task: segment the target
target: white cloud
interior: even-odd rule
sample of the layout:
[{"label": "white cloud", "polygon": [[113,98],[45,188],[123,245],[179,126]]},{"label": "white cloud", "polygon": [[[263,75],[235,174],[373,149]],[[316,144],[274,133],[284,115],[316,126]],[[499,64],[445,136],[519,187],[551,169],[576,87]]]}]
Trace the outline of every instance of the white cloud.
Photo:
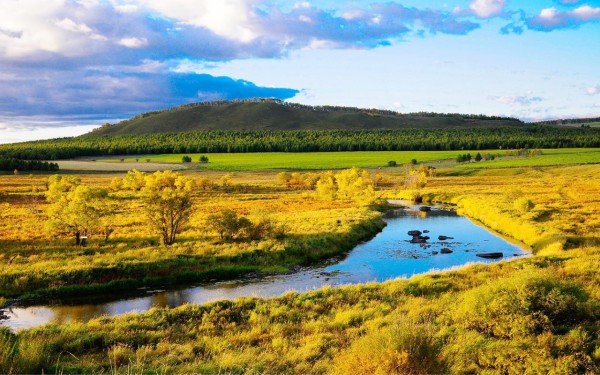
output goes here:
[{"label": "white cloud", "polygon": [[524,95],[522,96],[498,96],[491,98],[499,103],[503,104],[512,105],[517,105],[526,106],[536,102],[540,102],[544,100],[542,97]]},{"label": "white cloud", "polygon": [[258,3],[258,0],[174,0],[167,1],[160,0],[140,0],[140,4],[168,18],[173,19],[184,24],[207,28],[216,34],[229,39],[245,42],[251,41],[258,37],[260,33],[259,26],[255,21],[256,14],[253,6]]},{"label": "white cloud", "polygon": [[600,93],[600,86],[591,86],[586,88],[586,93],[589,95],[595,95]]},{"label": "white cloud", "polygon": [[148,45],[148,41],[146,38],[128,37],[127,38],[123,38],[118,41],[117,44],[130,48],[142,48]]},{"label": "white cloud", "polygon": [[307,16],[303,15],[300,15],[298,18],[299,21],[307,23],[311,23],[313,22],[311,18]]},{"label": "white cloud", "polygon": [[342,18],[348,21],[351,21],[355,19],[359,19],[365,17],[366,13],[364,11],[360,10],[350,10],[342,13],[341,18]]},{"label": "white cloud", "polygon": [[294,9],[298,9],[302,8],[306,9],[311,7],[311,4],[309,2],[303,1],[305,2],[296,2],[294,5]]},{"label": "white cloud", "polygon": [[56,25],[64,29],[65,30],[73,32],[88,33],[92,32],[92,29],[84,23],[77,23],[72,20],[69,18],[65,18],[59,21],[56,21]]},{"label": "white cloud", "polygon": [[125,13],[129,13],[129,14],[138,12],[139,11],[139,7],[137,5],[133,4],[124,4],[120,5],[116,4],[118,5],[114,5],[114,7],[118,12]]},{"label": "white cloud", "polygon": [[539,14],[539,15],[529,20],[529,26],[535,29],[546,31],[549,31],[558,28],[576,27],[584,23],[594,21],[600,21],[600,7],[594,8],[587,5],[584,5],[570,11],[560,11],[554,7],[542,9]]},{"label": "white cloud", "polygon": [[554,7],[550,7],[552,8],[546,8],[541,10],[540,13],[539,17],[546,20],[552,20],[556,18],[559,13],[557,9]]},{"label": "white cloud", "polygon": [[600,8],[593,8],[587,5],[582,5],[584,6],[579,7],[571,12],[573,16],[574,16],[582,20],[586,20],[595,19],[600,17]]},{"label": "white cloud", "polygon": [[35,58],[44,58],[39,54],[48,53],[71,57],[87,55],[92,46],[96,51],[101,44],[106,42],[107,38],[94,30],[85,19],[94,11],[86,8],[87,4],[69,3],[59,0],[36,1],[32,0],[2,0],[0,4],[0,58],[4,57],[20,59],[30,57]]},{"label": "white cloud", "polygon": [[476,15],[482,18],[488,18],[500,14],[503,10],[506,4],[506,0],[474,0],[470,3],[469,7]]}]

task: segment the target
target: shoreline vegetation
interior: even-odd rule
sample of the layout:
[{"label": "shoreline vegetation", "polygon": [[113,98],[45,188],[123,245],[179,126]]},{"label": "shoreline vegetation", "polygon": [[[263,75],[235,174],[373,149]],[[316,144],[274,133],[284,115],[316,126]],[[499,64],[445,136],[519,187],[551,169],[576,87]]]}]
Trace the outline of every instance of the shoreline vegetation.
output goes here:
[{"label": "shoreline vegetation", "polygon": [[[455,204],[459,212],[498,232],[532,246],[535,256],[487,265],[475,265],[454,271],[417,276],[410,279],[324,289],[302,294],[290,293],[271,299],[248,298],[168,309],[154,309],[146,313],[96,319],[86,323],[52,324],[14,334],[0,329],[0,345],[6,353],[0,360],[3,372],[137,372],[174,372],[399,373],[453,373],[486,372],[520,373],[533,369],[543,372],[568,373],[596,373],[600,371],[600,329],[597,324],[600,310],[600,220],[598,216],[600,189],[600,166],[596,164],[506,169],[475,169],[466,174],[457,167],[441,171],[419,187],[399,187],[394,181],[405,181],[403,172],[398,170],[383,180],[381,188],[385,197]],[[239,202],[249,212],[257,202],[248,191],[265,193],[264,201],[277,206],[273,190],[265,192],[264,183],[275,176],[264,171],[269,177],[240,173],[237,178],[264,181],[242,189]],[[359,209],[336,202],[325,209],[323,201],[302,201],[302,192],[284,190],[289,214],[307,202],[318,203],[323,211],[339,210],[324,220],[336,228],[334,217]],[[315,210],[297,215],[302,223],[315,214]]]},{"label": "shoreline vegetation", "polygon": [[[46,182],[43,175],[6,176],[5,183],[9,190],[1,213],[6,223],[6,232],[1,240],[4,250],[0,255],[0,261],[5,263],[0,270],[0,296],[4,298],[18,298],[22,301],[105,293],[143,286],[229,279],[252,273],[286,273],[291,267],[309,265],[351,250],[356,244],[371,238],[385,226],[380,213],[350,199],[339,200],[321,199],[299,185],[284,187],[277,184],[272,173],[267,183],[256,184],[256,180],[252,175],[249,182],[237,182],[231,175],[224,175],[218,180],[205,177],[184,180],[195,185],[190,197],[194,205],[192,216],[177,241],[170,246],[163,246],[146,222],[143,190],[139,191],[144,178],[155,176],[136,171],[122,178],[111,175],[83,175],[79,178],[66,175],[54,175]],[[219,238],[214,228],[215,213],[228,211],[240,214],[240,223],[255,223],[256,227],[237,228],[230,238]],[[82,212],[64,211],[64,207],[71,207],[79,197],[68,198],[62,190],[68,190],[94,193],[89,196],[90,208]],[[77,246],[67,235],[82,223],[88,225],[92,235],[86,246]],[[104,211],[104,217],[79,217],[91,211]],[[55,196],[56,203],[47,202],[44,196]],[[60,234],[59,239],[51,240],[53,232]],[[105,196],[101,201],[94,201],[95,196]],[[72,218],[74,222],[65,222],[65,217]],[[52,219],[54,210],[58,220]],[[88,185],[96,190],[86,190]],[[309,174],[313,179],[319,175]]]}]

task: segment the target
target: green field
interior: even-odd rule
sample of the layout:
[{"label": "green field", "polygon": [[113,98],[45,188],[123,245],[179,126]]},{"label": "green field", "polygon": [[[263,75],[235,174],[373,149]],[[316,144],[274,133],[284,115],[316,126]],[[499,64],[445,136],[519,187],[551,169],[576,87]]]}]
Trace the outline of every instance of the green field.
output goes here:
[{"label": "green field", "polygon": [[[325,152],[303,153],[224,153],[206,154],[209,158],[209,163],[200,165],[201,168],[212,170],[229,170],[233,171],[279,169],[315,170],[320,169],[339,169],[355,167],[366,168],[373,168],[386,166],[389,161],[396,161],[398,165],[409,163],[413,158],[420,162],[427,162],[455,158],[464,151],[358,151],[356,152]],[[183,154],[164,154],[160,155],[138,156],[139,162],[148,159],[152,162],[170,163],[181,162]],[[192,157],[192,161],[197,162],[202,154],[186,154]],[[136,162],[136,157],[125,158],[125,162]],[[120,159],[110,159],[106,161],[120,162]]]},{"label": "green field", "polygon": [[[476,151],[373,151],[339,152],[289,153],[224,153],[206,154],[209,158],[209,164],[196,164],[202,154],[188,154],[194,163],[190,166],[211,170],[235,171],[281,169],[313,170],[322,169],[339,169],[355,167],[366,168],[386,167],[389,161],[396,161],[398,165],[409,163],[413,158],[420,162],[440,162],[444,160],[454,160],[458,154],[470,153],[474,157],[478,152],[502,155],[498,159],[494,160],[463,164],[460,168],[494,168],[562,165],[600,163],[600,149],[548,149],[543,151],[543,155],[532,157],[514,157],[506,158],[502,150]],[[149,159],[151,162],[168,163],[180,163],[184,154],[162,154],[124,158],[124,163],[133,163]],[[103,161],[120,162],[120,159],[98,159]]]},{"label": "green field", "polygon": [[542,155],[531,157],[524,157],[502,158],[474,163],[466,163],[458,167],[468,169],[491,168],[531,167],[554,166],[580,164],[595,164],[600,163],[600,149],[594,148],[592,149],[548,149],[544,150]]}]

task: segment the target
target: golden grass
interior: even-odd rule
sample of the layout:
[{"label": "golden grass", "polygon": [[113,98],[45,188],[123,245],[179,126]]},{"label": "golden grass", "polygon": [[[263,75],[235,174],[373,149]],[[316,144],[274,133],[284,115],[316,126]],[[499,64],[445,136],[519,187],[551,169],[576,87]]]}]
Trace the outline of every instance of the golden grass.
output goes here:
[{"label": "golden grass", "polygon": [[[52,325],[19,333],[0,332],[1,366],[2,372],[52,372],[265,373],[416,374],[439,373],[532,373],[591,374],[600,372],[600,326],[598,322],[600,307],[600,166],[574,166],[555,168],[476,171],[467,175],[433,177],[426,188],[415,191],[387,188],[387,197],[403,197],[418,194],[434,201],[454,202],[462,212],[496,230],[530,244],[536,252],[536,256],[490,265],[476,265],[456,271],[417,276],[407,280],[344,287],[339,289],[326,288],[305,294],[291,293],[269,300],[246,298],[237,301],[185,306],[174,309],[155,309],[147,313],[92,320],[86,324]],[[301,192],[282,192],[284,199],[272,192],[266,200],[272,209],[282,209],[281,215],[298,215],[298,223],[310,219],[312,203],[323,209],[323,225],[348,207],[336,207],[339,202],[313,202],[303,197]],[[526,214],[515,208],[513,202],[524,195],[536,205]],[[240,197],[240,205],[251,212],[259,203],[250,194]],[[202,202],[212,208],[228,206],[224,199],[217,196]],[[9,176],[1,183],[10,190],[26,192],[22,185],[8,183]]]}]

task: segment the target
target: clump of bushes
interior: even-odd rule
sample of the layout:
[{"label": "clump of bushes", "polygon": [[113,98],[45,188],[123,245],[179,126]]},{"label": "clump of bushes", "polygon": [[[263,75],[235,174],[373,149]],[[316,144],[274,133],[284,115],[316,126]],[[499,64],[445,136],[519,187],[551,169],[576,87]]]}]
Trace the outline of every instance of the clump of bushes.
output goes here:
[{"label": "clump of bushes", "polygon": [[531,200],[524,196],[523,196],[516,199],[513,204],[514,208],[518,211],[522,213],[526,213],[531,211],[535,206],[535,205]]},{"label": "clump of bushes", "polygon": [[218,213],[209,215],[206,221],[207,226],[219,234],[221,240],[228,241],[239,240],[237,241],[248,240],[259,240],[267,238],[275,238],[280,239],[284,237],[286,230],[285,226],[276,224],[272,219],[264,217],[255,222],[253,222],[245,216],[239,216],[234,210],[226,209]]},{"label": "clump of bushes", "polygon": [[430,177],[435,176],[436,171],[433,167],[428,167],[421,165],[417,168],[411,169],[408,173],[405,178],[404,184],[406,188],[420,188],[425,187]]}]

